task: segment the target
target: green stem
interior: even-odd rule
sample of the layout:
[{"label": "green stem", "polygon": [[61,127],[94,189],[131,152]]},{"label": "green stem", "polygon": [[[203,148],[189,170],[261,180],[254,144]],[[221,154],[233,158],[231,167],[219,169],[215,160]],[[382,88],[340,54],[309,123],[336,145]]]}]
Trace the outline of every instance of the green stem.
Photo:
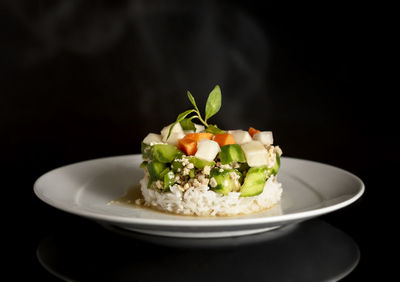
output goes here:
[{"label": "green stem", "polygon": [[207,122],[202,119],[199,111],[196,111],[198,115],[197,117],[207,128],[208,126],[208,124],[206,123]]}]

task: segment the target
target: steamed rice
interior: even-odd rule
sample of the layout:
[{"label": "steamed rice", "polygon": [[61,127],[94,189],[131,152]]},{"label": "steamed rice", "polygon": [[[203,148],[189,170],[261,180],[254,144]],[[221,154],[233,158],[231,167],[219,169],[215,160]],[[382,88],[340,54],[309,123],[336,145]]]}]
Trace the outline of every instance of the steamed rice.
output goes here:
[{"label": "steamed rice", "polygon": [[142,194],[144,198],[144,204],[164,211],[178,214],[204,216],[230,216],[235,215],[248,214],[256,212],[272,207],[280,201],[282,190],[281,184],[277,182],[275,177],[271,177],[267,180],[262,193],[253,197],[240,197],[240,192],[231,192],[227,195],[218,194],[213,191],[207,186],[195,187],[191,187],[185,191],[181,191],[176,185],[170,186],[170,192],[163,192],[147,188],[148,180],[146,177],[140,181]]}]

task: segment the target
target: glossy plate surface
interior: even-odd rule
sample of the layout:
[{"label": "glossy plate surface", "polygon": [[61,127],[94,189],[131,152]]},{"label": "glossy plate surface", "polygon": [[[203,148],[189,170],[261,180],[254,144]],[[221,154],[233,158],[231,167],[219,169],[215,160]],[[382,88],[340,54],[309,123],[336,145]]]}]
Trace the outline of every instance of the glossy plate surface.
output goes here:
[{"label": "glossy plate surface", "polygon": [[128,155],[91,160],[66,166],[50,171],[39,178],[34,185],[34,191],[39,198],[50,205],[70,213],[86,217],[111,225],[138,232],[161,236],[198,238],[238,236],[262,232],[274,229],[280,226],[298,222],[340,209],[356,201],[364,193],[364,184],[358,177],[344,170],[328,165],[312,161],[283,157],[278,179],[283,185],[283,193],[280,205],[266,211],[251,215],[231,217],[194,217],[173,215],[134,205],[109,204],[122,196],[129,190],[138,185],[139,181],[143,176],[143,170],[138,166],[141,162],[141,155]]}]

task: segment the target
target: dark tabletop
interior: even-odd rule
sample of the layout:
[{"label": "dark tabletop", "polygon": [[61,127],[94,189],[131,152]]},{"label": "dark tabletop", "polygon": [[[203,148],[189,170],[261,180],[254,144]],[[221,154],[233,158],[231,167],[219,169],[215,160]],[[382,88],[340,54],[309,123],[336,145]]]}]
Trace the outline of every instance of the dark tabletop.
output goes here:
[{"label": "dark tabletop", "polygon": [[[27,275],[36,281],[68,280],[77,281],[323,281],[331,280],[358,281],[363,277],[378,277],[384,282],[389,269],[386,252],[393,250],[391,229],[387,226],[395,206],[387,204],[396,185],[398,147],[393,121],[398,114],[387,93],[373,91],[373,79],[364,73],[374,72],[372,62],[376,54],[371,50],[373,17],[365,17],[361,6],[321,7],[281,7],[256,1],[59,1],[12,1],[0,3],[0,90],[1,170],[3,175],[3,232],[6,236],[3,248],[7,248],[6,267],[18,281]],[[281,146],[285,156],[314,160],[340,167],[359,176],[366,185],[366,193],[354,204],[331,214],[271,233],[239,238],[211,240],[207,243],[196,240],[170,240],[106,229],[98,224],[57,210],[41,202],[33,193],[33,183],[42,174],[56,167],[93,158],[139,153],[141,141],[148,132],[156,132],[189,107],[185,90],[190,90],[200,105],[204,105],[209,92],[217,83],[222,87],[222,109],[212,120],[223,128],[255,128],[274,131],[275,143]]]}]

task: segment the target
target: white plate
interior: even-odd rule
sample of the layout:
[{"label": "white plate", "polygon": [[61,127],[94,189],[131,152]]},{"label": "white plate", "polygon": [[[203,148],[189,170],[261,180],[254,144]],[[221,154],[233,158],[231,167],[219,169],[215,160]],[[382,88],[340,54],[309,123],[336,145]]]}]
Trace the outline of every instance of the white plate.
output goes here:
[{"label": "white plate", "polygon": [[284,157],[281,162],[281,168],[277,180],[283,184],[283,191],[281,204],[274,209],[247,216],[225,217],[193,217],[167,214],[139,206],[132,206],[113,204],[108,203],[125,194],[128,189],[138,184],[143,175],[143,170],[138,166],[141,162],[141,155],[129,155],[91,160],[66,166],[50,171],[39,178],[34,185],[34,191],[39,198],[48,204],[65,211],[130,230],[148,234],[177,237],[193,237],[197,238],[239,236],[271,230],[280,226],[298,222],[331,212],[344,207],[356,201],[364,192],[364,184],[358,177],[344,170],[328,165],[316,162]]}]

